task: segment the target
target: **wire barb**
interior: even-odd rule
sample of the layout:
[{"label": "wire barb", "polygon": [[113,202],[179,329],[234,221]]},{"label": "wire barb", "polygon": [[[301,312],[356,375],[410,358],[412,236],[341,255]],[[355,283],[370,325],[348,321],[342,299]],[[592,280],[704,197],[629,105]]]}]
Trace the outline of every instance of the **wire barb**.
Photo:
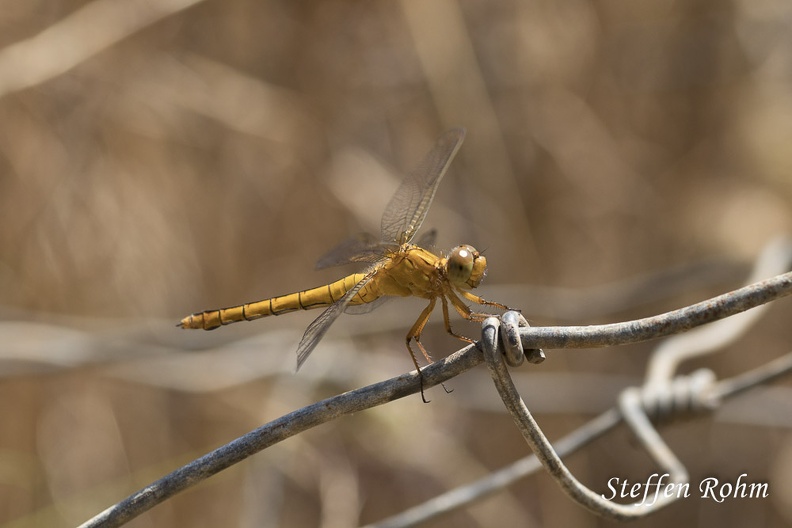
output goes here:
[{"label": "wire barb", "polygon": [[662,386],[662,391],[656,384],[648,384],[638,389],[641,405],[643,412],[654,419],[658,419],[682,413],[688,413],[714,410],[720,406],[721,400],[713,391],[716,384],[716,375],[711,369],[700,369],[686,376],[678,376],[672,379],[670,383]]}]

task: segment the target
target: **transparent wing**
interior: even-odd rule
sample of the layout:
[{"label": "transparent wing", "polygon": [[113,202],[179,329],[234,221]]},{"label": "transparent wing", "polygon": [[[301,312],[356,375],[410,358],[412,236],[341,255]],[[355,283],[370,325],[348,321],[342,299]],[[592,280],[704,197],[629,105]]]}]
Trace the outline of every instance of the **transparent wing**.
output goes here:
[{"label": "transparent wing", "polygon": [[411,241],[427,214],[437,188],[450,163],[465,137],[465,128],[455,128],[444,133],[424,159],[421,164],[407,175],[387,206],[382,218],[381,229],[382,242],[402,244]]},{"label": "transparent wing", "polygon": [[394,297],[383,296],[371,302],[363,304],[353,305],[347,305],[344,311],[345,314],[356,315],[367,314],[393,299]]},{"label": "transparent wing", "polygon": [[429,249],[435,246],[437,235],[437,229],[431,229],[423,233],[419,238],[415,244],[420,247],[425,249]]},{"label": "transparent wing", "polygon": [[375,275],[377,268],[372,270],[340,299],[329,307],[316,318],[307,328],[298,346],[297,353],[297,370],[299,370],[305,361],[332,324],[345,310],[349,303],[365,284]]},{"label": "transparent wing", "polygon": [[328,252],[319,259],[316,264],[316,269],[320,269],[352,263],[374,263],[382,259],[388,249],[392,249],[392,245],[383,244],[372,235],[365,233],[361,233],[342,242]]}]

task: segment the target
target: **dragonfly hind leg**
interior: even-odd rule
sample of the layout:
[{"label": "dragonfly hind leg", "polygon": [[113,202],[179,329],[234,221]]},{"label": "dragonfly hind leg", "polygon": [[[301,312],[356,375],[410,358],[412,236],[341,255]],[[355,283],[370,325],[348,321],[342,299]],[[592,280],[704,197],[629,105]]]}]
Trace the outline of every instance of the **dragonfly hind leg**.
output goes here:
[{"label": "dragonfly hind leg", "polygon": [[422,312],[406,336],[406,344],[414,364],[420,373],[420,367],[414,352],[410,344],[413,339],[415,342],[422,354],[428,363],[432,363],[433,361],[428,353],[425,349],[420,341],[420,338],[423,330],[428,321],[429,317],[435,306],[436,302],[436,298],[431,298],[429,304]]},{"label": "dragonfly hind leg", "polygon": [[413,339],[426,360],[430,364],[434,362],[420,341],[421,334],[436,304],[436,298],[431,298],[428,306],[421,312],[419,317],[411,328],[406,337],[406,345],[417,371],[419,375],[420,383],[421,396],[424,403],[429,403],[424,394],[424,380],[419,363],[411,346],[411,342]]}]

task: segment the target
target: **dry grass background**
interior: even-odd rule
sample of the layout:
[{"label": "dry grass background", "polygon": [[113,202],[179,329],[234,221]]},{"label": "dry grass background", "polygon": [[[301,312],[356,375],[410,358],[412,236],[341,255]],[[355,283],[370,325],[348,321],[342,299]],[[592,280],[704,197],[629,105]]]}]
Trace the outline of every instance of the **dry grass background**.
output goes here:
[{"label": "dry grass background", "polygon": [[[377,229],[380,214],[402,171],[417,163],[443,129],[465,125],[469,135],[440,190],[426,224],[439,228],[442,249],[464,241],[485,250],[491,267],[481,294],[522,309],[534,324],[590,324],[654,314],[737,287],[744,266],[771,236],[792,228],[792,5],[782,0],[616,2],[604,0],[301,2],[234,0],[223,2],[62,2],[4,0],[0,2],[0,323],[3,377],[0,386],[0,522],[5,526],[73,526],[166,472],[267,421],[321,398],[410,370],[402,339],[422,304],[401,299],[368,316],[342,318],[299,375],[292,376],[293,350],[313,312],[236,326],[210,333],[178,331],[171,325],[190,312],[302,289],[338,277],[339,270],[313,272],[315,258],[352,232]],[[525,455],[526,448],[498,403],[483,367],[451,383],[453,394],[432,390],[428,406],[418,396],[337,421],[272,448],[136,519],[129,526],[348,526],[381,519]],[[730,415],[702,418],[663,429],[696,483],[708,475],[770,482],[771,498],[714,503],[691,497],[633,526],[785,526],[792,522],[792,445],[788,417],[762,415],[767,400],[757,399]],[[617,388],[642,377],[651,345],[612,350],[552,352],[545,365],[523,368],[529,403],[553,439],[612,403]],[[551,480],[540,474],[491,499],[430,526],[609,526],[571,503]],[[622,429],[568,460],[581,481],[600,491],[612,475],[643,480],[654,469]],[[789,301],[777,303],[756,330],[717,358],[699,362],[728,377],[790,350]],[[586,294],[603,285],[704,261],[712,262],[698,287],[673,288],[607,313]],[[425,341],[438,357],[459,347],[433,323]]]}]

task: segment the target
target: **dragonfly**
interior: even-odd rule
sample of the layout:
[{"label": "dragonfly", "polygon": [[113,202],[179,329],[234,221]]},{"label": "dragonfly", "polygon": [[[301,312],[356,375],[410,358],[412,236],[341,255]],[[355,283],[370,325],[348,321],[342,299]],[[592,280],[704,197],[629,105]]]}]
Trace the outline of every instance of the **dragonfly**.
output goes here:
[{"label": "dragonfly", "polygon": [[454,128],[444,133],[419,165],[406,175],[385,209],[381,221],[381,234],[379,238],[364,233],[343,242],[317,261],[317,269],[352,263],[367,264],[365,271],[348,275],[332,283],[290,294],[225,308],[207,310],[184,317],[177,326],[182,328],[212,330],[228,324],[298,311],[321,308],[326,308],[307,328],[297,348],[297,371],[300,368],[336,319],[343,313],[367,313],[388,298],[413,296],[429,300],[427,305],[406,335],[406,347],[419,374],[421,368],[411,344],[415,344],[428,363],[432,363],[431,357],[421,342],[422,333],[439,298],[441,303],[445,329],[451,336],[471,344],[475,341],[452,330],[449,318],[449,305],[465,319],[480,322],[491,315],[472,310],[464,301],[509,311],[506,305],[485,300],[469,291],[479,286],[487,271],[487,260],[479,251],[467,244],[457,246],[446,255],[437,255],[421,246],[433,246],[435,230],[419,238],[417,245],[412,243],[428,212],[438,187],[466,135],[465,128]]}]

